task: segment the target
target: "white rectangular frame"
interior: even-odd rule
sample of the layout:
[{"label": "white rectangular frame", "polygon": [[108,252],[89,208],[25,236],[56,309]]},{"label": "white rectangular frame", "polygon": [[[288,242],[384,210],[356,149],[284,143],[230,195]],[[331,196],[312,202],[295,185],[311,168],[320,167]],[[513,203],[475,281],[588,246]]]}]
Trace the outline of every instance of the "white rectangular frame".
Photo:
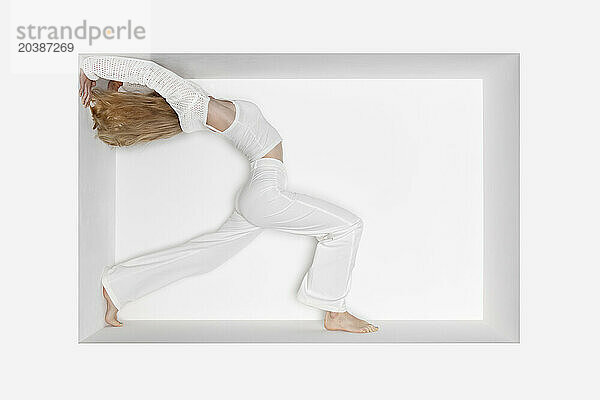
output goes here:
[{"label": "white rectangular frame", "polygon": [[520,55],[515,53],[382,54],[353,53],[317,54],[282,53],[274,54],[122,54],[153,60],[186,78],[221,79],[225,78],[334,79],[483,79],[483,117],[484,127],[483,146],[484,228],[483,297],[484,317],[482,321],[379,321],[382,331],[373,335],[348,335],[324,332],[317,321],[158,321],[130,321],[124,328],[103,328],[103,306],[99,291],[100,276],[103,266],[114,263],[115,152],[103,146],[93,146],[90,122],[83,108],[79,107],[79,341],[84,343],[105,342],[179,342],[229,343],[234,342],[329,342],[349,343],[388,342],[519,342],[520,322],[519,207]]}]

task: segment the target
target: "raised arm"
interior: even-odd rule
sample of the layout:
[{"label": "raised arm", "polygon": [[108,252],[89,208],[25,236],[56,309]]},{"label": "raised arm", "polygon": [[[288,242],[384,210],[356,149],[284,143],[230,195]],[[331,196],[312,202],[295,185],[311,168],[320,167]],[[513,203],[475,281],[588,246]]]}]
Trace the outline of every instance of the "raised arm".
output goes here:
[{"label": "raised arm", "polygon": [[93,56],[85,59],[81,67],[86,76],[93,81],[100,78],[142,85],[154,90],[164,98],[178,115],[183,132],[188,132],[205,129],[209,97],[205,91],[163,67],[151,61],[129,58],[109,56]]}]

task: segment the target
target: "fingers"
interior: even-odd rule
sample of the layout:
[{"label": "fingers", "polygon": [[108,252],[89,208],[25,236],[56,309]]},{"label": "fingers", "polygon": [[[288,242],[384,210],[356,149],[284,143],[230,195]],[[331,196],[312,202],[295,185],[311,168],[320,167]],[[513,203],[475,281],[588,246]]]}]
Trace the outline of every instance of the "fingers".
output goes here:
[{"label": "fingers", "polygon": [[84,107],[88,107],[91,101],[92,93],[92,87],[96,86],[95,85],[95,82],[91,81],[86,81],[82,86],[79,97],[81,98],[81,102]]},{"label": "fingers", "polygon": [[84,107],[88,107],[91,99],[91,87],[90,85],[86,85],[86,94],[85,98]]},{"label": "fingers", "polygon": [[96,86],[96,82],[89,79],[85,75],[81,69],[80,71],[79,88],[78,95],[81,99],[82,104],[84,107],[88,107],[91,101],[92,92],[92,88]]},{"label": "fingers", "polygon": [[82,105],[85,107],[87,107],[89,103],[90,89],[90,88],[89,84],[84,84],[83,88],[83,92],[81,97]]},{"label": "fingers", "polygon": [[90,105],[92,97],[92,86],[93,88],[95,86],[95,82],[93,80],[90,89],[89,87],[87,100],[86,105],[86,107]]},{"label": "fingers", "polygon": [[79,81],[79,97],[81,97],[83,93],[84,86],[86,78],[86,77],[81,69],[80,68]]},{"label": "fingers", "polygon": [[85,95],[87,90],[87,86],[85,81],[81,79],[80,78],[80,83],[79,96],[81,99],[83,105],[84,103]]},{"label": "fingers", "polygon": [[84,84],[82,89],[81,100],[83,106],[85,107],[85,101],[87,94],[87,86]]}]

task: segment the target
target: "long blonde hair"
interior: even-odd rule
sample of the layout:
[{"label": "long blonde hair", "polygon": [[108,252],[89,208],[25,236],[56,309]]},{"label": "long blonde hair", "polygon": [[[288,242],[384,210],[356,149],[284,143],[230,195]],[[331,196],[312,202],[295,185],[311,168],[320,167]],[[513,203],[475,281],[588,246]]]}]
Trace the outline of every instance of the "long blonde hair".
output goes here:
[{"label": "long blonde hair", "polygon": [[97,129],[97,137],[110,146],[129,146],[137,143],[141,143],[163,138],[168,138],[182,132],[177,115],[164,98],[154,92],[150,94],[144,94],[128,92],[119,92],[94,89],[92,93],[91,111],[94,123],[93,129]]}]

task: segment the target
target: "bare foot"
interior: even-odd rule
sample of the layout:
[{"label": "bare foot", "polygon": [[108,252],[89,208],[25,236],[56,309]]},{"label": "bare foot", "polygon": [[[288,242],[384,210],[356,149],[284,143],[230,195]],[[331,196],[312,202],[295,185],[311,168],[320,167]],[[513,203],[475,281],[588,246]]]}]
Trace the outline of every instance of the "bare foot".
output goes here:
[{"label": "bare foot", "polygon": [[107,305],[105,316],[105,322],[114,327],[119,327],[123,324],[117,320],[117,314],[118,310],[110,298],[105,288],[103,286],[103,295],[106,301]]},{"label": "bare foot", "polygon": [[358,318],[347,312],[339,313],[327,311],[324,321],[324,325],[327,330],[337,331],[337,330],[355,333],[367,333],[376,332],[379,328],[365,321]]}]

